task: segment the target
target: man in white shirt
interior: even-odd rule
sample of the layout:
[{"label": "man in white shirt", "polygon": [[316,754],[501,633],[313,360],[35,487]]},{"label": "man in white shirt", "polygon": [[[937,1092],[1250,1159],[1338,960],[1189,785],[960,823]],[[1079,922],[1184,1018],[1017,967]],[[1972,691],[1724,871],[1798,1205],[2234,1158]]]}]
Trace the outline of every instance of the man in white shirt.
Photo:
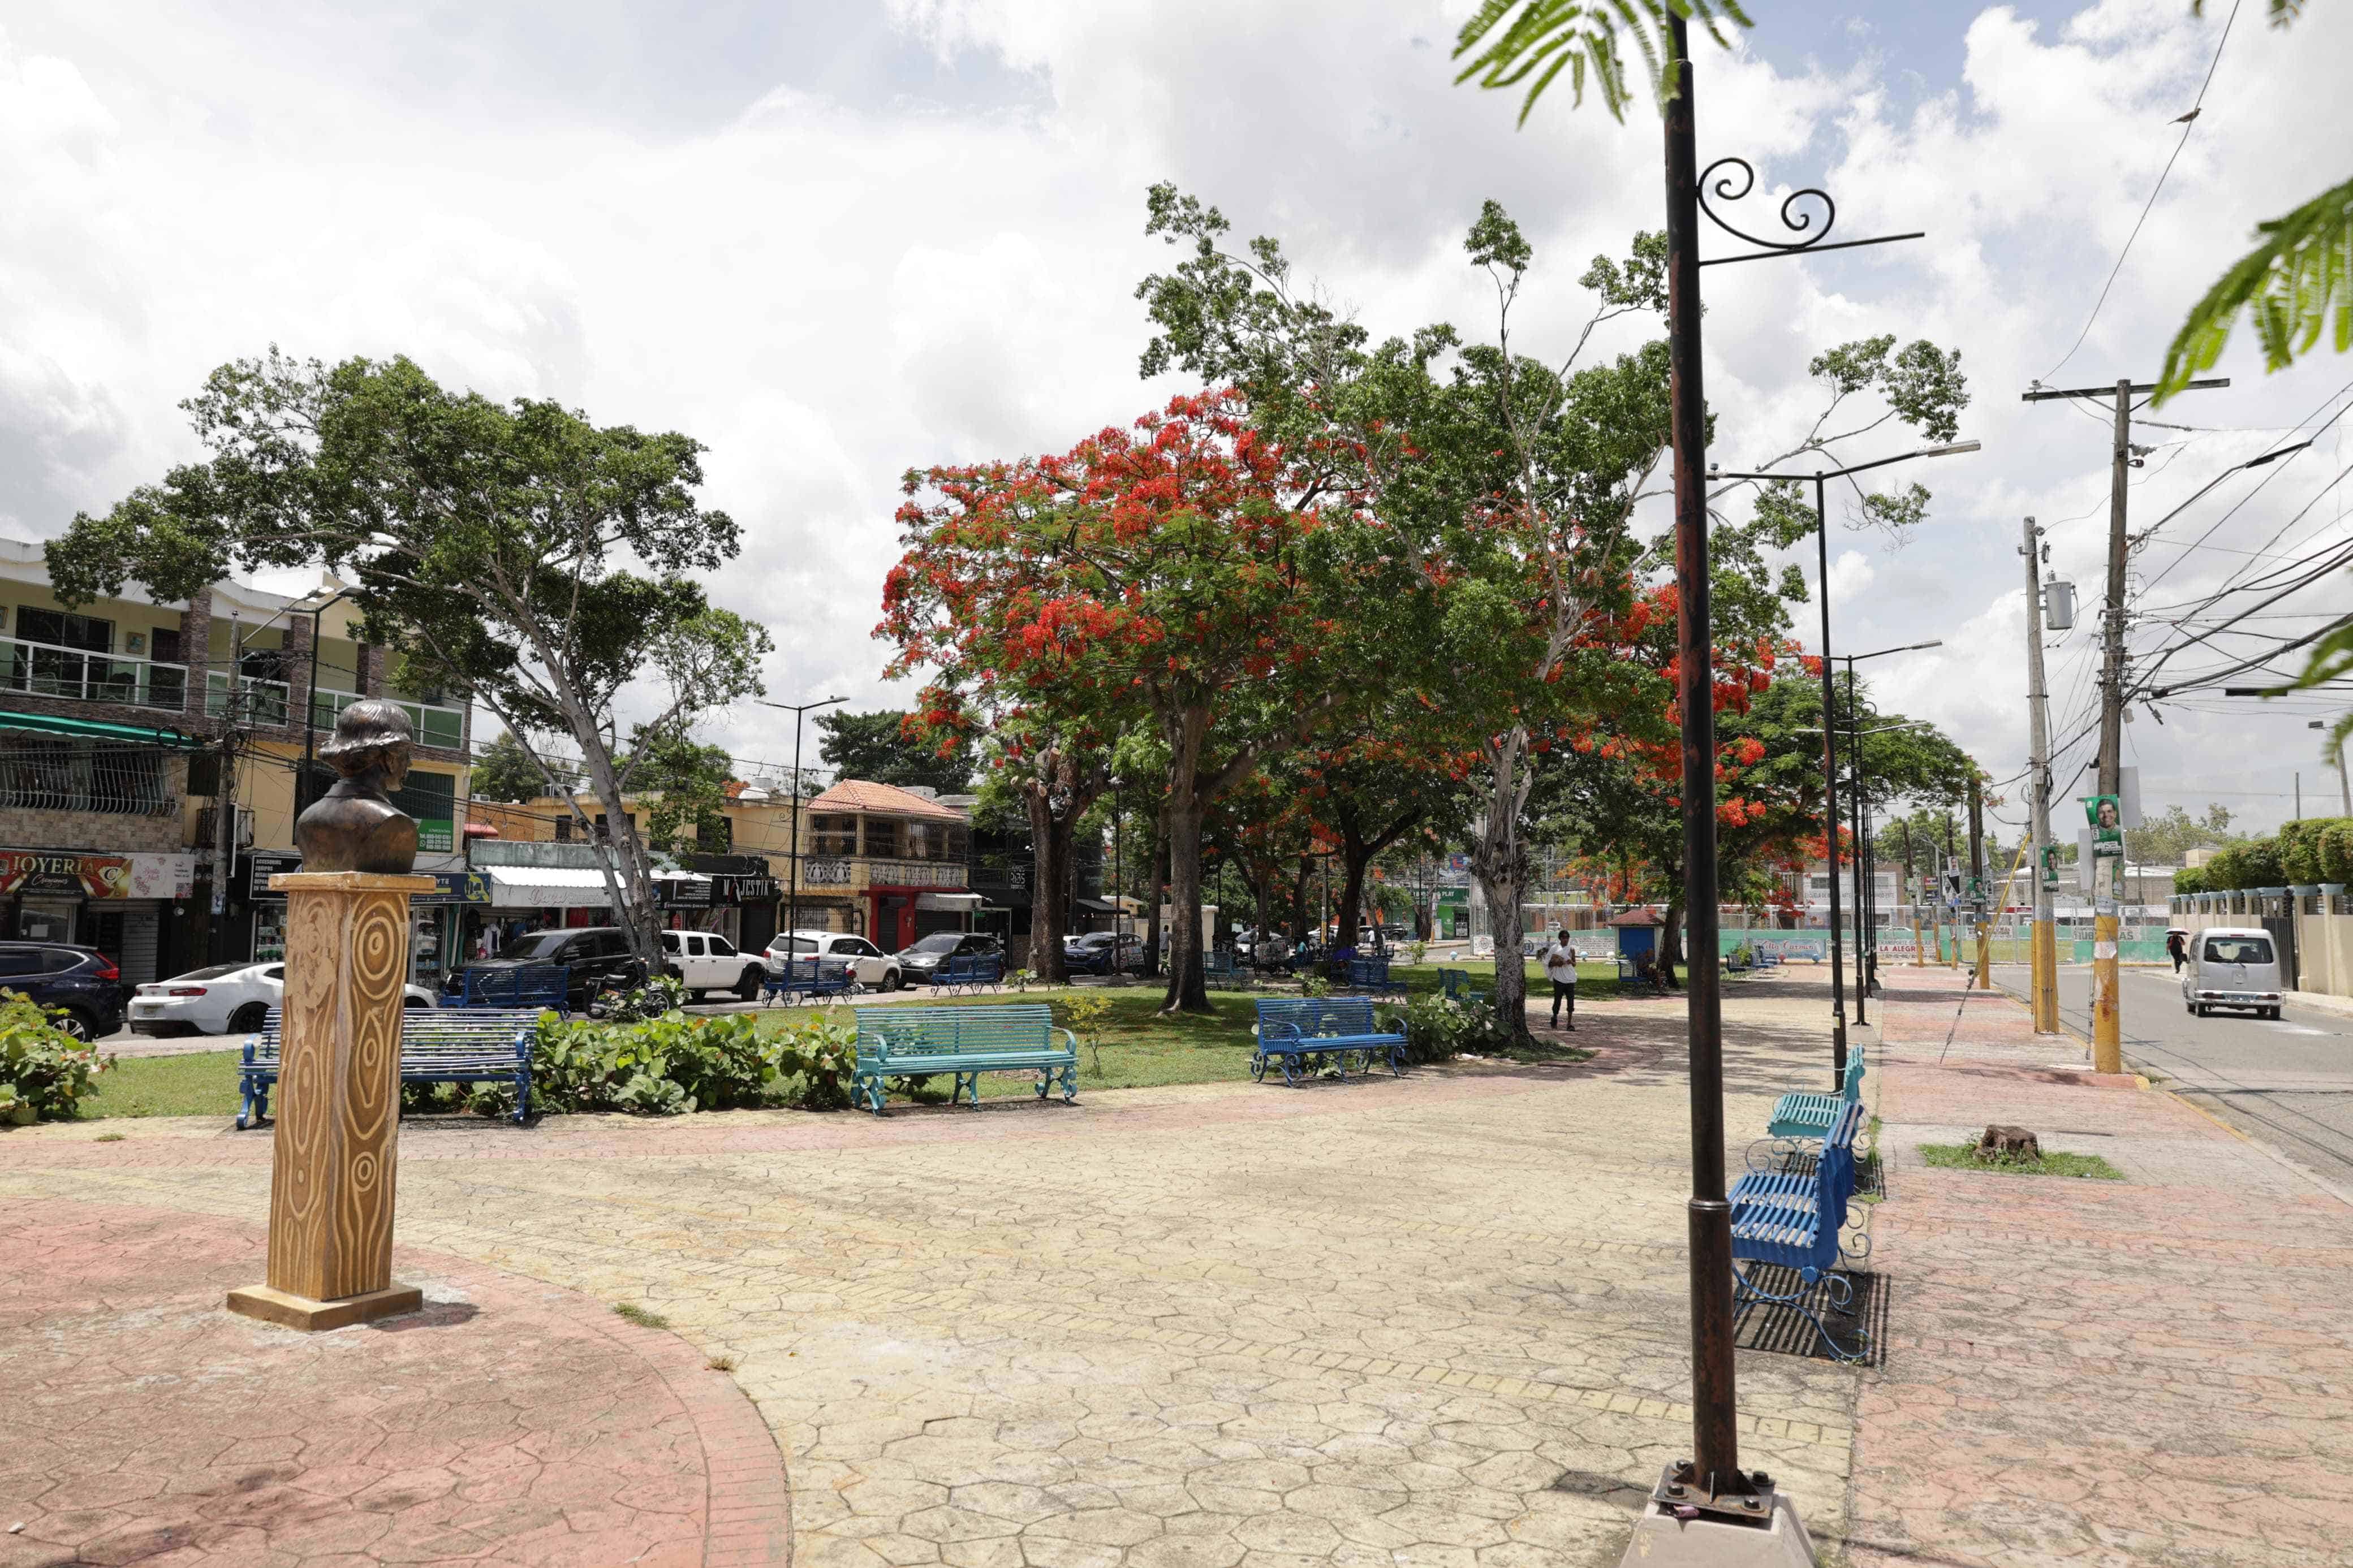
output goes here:
[{"label": "man in white shirt", "polygon": [[1544,968],[1552,983],[1552,1026],[1564,1027],[1562,1014],[1564,1000],[1567,1006],[1567,1021],[1565,1026],[1569,1032],[1575,1032],[1574,1013],[1577,975],[1577,956],[1565,927],[1556,928],[1555,939],[1543,954]]}]

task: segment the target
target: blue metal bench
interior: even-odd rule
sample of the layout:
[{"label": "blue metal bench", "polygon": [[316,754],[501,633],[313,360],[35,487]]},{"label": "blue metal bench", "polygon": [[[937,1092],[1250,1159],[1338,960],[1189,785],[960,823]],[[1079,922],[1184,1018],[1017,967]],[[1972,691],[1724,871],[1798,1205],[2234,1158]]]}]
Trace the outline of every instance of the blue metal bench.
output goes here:
[{"label": "blue metal bench", "polygon": [[528,1008],[569,1012],[569,965],[523,965],[505,968],[470,968],[462,973],[462,987],[450,1006],[466,1009]]},{"label": "blue metal bench", "polygon": [[[1852,1352],[1840,1344],[1806,1300],[1820,1284],[1840,1311],[1852,1310],[1852,1277],[1834,1270],[1842,1255],[1859,1261],[1868,1253],[1868,1241],[1851,1252],[1842,1251],[1840,1238],[1855,1185],[1854,1142],[1866,1114],[1860,1103],[1848,1105],[1831,1128],[1811,1169],[1752,1173],[1742,1178],[1730,1194],[1736,1321],[1761,1302],[1792,1306],[1812,1323],[1826,1348],[1838,1359],[1855,1362],[1868,1352],[1869,1334],[1859,1328],[1860,1342]],[[1767,1289],[1736,1267],[1741,1262],[1769,1264],[1795,1271],[1800,1283],[1784,1293]]]},{"label": "blue metal bench", "polygon": [[1407,991],[1406,982],[1390,978],[1390,960],[1386,957],[1359,957],[1345,960],[1343,984],[1350,990],[1402,996]]},{"label": "blue metal bench", "polygon": [[1075,1102],[1077,1041],[1071,1032],[1052,1026],[1050,1007],[1043,1005],[995,1005],[972,1006],[862,1007],[857,1010],[858,1038],[852,1103],[862,1102],[878,1117],[885,1113],[885,1080],[891,1078],[953,1074],[952,1106],[968,1089],[976,1107],[978,1078],[985,1071],[1037,1070],[1037,1097],[1042,1100],[1059,1079],[1064,1101]]},{"label": "blue metal bench", "polygon": [[1377,1030],[1369,996],[1260,1000],[1257,1004],[1256,1044],[1250,1066],[1252,1080],[1262,1081],[1270,1060],[1278,1065],[1287,1084],[1297,1086],[1311,1058],[1333,1058],[1345,1079],[1350,1055],[1361,1055],[1363,1074],[1368,1076],[1377,1056],[1385,1055],[1394,1075],[1401,1077],[1406,1042],[1404,1035]]},{"label": "blue metal bench", "polygon": [[828,970],[819,958],[813,956],[806,960],[795,959],[786,961],[783,973],[770,972],[765,974],[760,986],[764,1005],[782,999],[787,1002],[799,998],[812,999],[855,994],[860,987],[851,968],[846,962]]},{"label": "blue metal bench", "polygon": [[984,986],[1001,986],[1005,971],[1005,961],[1000,955],[954,955],[944,960],[934,969],[929,984],[934,992],[976,991]]},{"label": "blue metal bench", "polygon": [[[399,1069],[402,1083],[512,1082],[517,1101],[512,1119],[519,1125],[529,1116],[533,1047],[542,1010],[527,1008],[421,1009],[404,1010]],[[280,1010],[273,1006],[268,1011],[262,1031],[246,1040],[238,1069],[243,1105],[234,1123],[241,1131],[267,1118],[271,1088],[280,1079]]]},{"label": "blue metal bench", "polygon": [[1469,972],[1460,969],[1440,968],[1437,974],[1444,999],[1473,1006],[1482,1004],[1486,998],[1486,993],[1471,989]]}]

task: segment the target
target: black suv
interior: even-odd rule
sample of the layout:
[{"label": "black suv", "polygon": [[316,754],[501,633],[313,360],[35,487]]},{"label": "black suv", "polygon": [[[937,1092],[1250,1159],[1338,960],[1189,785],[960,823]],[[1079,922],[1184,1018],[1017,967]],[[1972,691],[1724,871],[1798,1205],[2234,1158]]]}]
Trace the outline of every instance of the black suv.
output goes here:
[{"label": "black suv", "polygon": [[[567,995],[572,1011],[583,1011],[593,997],[606,989],[631,989],[643,982],[644,967],[632,952],[626,933],[617,926],[543,930],[526,934],[502,949],[498,958],[469,963],[467,972],[496,971],[527,966],[568,965]],[[451,993],[463,989],[463,976],[452,976]]]},{"label": "black suv", "polygon": [[44,1006],[67,1010],[55,1023],[61,1032],[77,1039],[96,1039],[120,1031],[124,1016],[124,991],[118,964],[102,953],[88,947],[37,942],[0,942],[0,989],[14,991]]}]

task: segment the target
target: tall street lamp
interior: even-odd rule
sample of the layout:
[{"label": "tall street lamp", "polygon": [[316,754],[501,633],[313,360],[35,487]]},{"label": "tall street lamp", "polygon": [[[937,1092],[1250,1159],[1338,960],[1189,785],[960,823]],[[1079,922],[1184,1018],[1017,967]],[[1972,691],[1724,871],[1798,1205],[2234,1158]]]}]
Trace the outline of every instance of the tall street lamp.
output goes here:
[{"label": "tall street lamp", "polygon": [[[801,798],[800,778],[803,716],[808,711],[847,702],[846,697],[837,697],[797,705],[759,700],[758,705],[796,713],[795,740],[789,837],[789,885],[786,937],[786,972],[788,980],[797,959],[797,873],[801,852],[801,837],[797,827]],[[818,960],[812,951],[813,981]]]},{"label": "tall street lamp", "polygon": [[[1711,467],[1710,479],[1775,481],[1810,479],[1813,484],[1818,550],[1818,591],[1821,633],[1821,682],[1824,720],[1825,846],[1830,902],[1829,916],[1833,986],[1833,1088],[1843,1085],[1848,1054],[1841,942],[1841,915],[1834,843],[1839,815],[1835,793],[1836,756],[1830,600],[1829,596],[1825,489],[1829,481],[1915,459],[1958,455],[1978,451],[1982,444],[1973,440],[1940,445],[1863,463],[1808,473],[1725,472]],[[1859,998],[1856,1022],[1864,1022]]]},{"label": "tall street lamp", "polygon": [[[1857,958],[1856,1025],[1868,1026],[1867,998],[1875,975],[1875,940],[1876,890],[1875,860],[1869,850],[1869,818],[1860,741],[1866,734],[1915,727],[1911,722],[1866,731],[1860,729],[1861,705],[1853,666],[1858,662],[1893,654],[1942,647],[1941,638],[1883,649],[1862,655],[1840,656],[1847,662],[1848,716],[1852,824],[1856,850]],[[1831,866],[1831,880],[1836,885],[1835,865]]]}]

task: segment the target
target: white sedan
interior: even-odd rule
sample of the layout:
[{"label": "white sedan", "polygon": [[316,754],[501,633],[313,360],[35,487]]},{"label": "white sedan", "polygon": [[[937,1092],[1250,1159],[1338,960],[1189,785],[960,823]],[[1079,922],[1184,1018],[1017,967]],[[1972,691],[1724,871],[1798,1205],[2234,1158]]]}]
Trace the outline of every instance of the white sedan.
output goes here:
[{"label": "white sedan", "polygon": [[[137,985],[130,999],[128,1026],[133,1033],[153,1037],[190,1031],[211,1034],[250,1034],[261,1029],[267,1009],[282,1004],[284,972],[282,961],[259,963],[235,963],[204,968],[167,980]],[[433,1007],[435,996],[424,987],[410,984],[405,987],[404,1008]]]},{"label": "white sedan", "polygon": [[789,948],[791,956],[805,959],[816,952],[821,971],[845,964],[863,988],[885,992],[900,990],[902,980],[902,965],[892,955],[884,952],[865,938],[851,933],[807,930],[776,936],[766,950],[766,969],[771,975],[783,975]]}]

